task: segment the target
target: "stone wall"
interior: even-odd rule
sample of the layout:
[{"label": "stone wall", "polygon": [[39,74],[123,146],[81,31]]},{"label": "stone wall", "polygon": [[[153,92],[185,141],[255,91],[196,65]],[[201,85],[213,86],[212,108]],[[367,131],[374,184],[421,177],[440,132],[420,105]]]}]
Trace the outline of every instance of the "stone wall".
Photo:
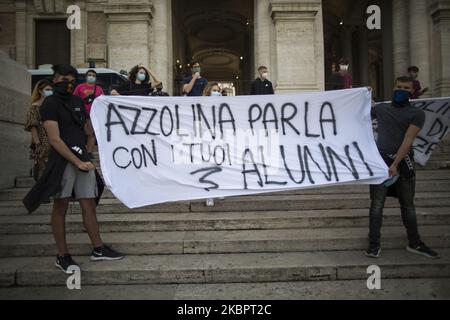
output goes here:
[{"label": "stone wall", "polygon": [[2,70],[2,77],[0,77],[0,180],[0,189],[13,187],[15,178],[19,176],[25,176],[29,174],[32,164],[29,159],[29,153],[28,148],[30,141],[30,134],[24,131],[25,114],[29,104],[31,81],[30,76],[25,67],[10,59],[6,53],[0,50],[0,70]]}]

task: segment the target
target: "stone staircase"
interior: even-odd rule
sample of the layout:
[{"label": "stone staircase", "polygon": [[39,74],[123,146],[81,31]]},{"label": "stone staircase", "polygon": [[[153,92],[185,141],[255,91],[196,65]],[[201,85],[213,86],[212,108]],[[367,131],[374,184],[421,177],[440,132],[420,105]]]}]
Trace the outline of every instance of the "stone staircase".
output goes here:
[{"label": "stone staircase", "polygon": [[[17,178],[16,189],[0,190],[0,298],[5,299],[80,299],[100,298],[139,299],[226,299],[394,298],[450,298],[450,142],[444,142],[436,150],[427,167],[417,171],[416,202],[420,233],[424,241],[442,255],[441,259],[433,260],[406,252],[406,236],[396,199],[387,199],[382,232],[382,258],[373,260],[364,256],[367,244],[369,195],[368,186],[350,185],[229,198],[216,201],[215,207],[206,207],[204,201],[187,201],[157,205],[131,210],[122,205],[109,191],[105,192],[97,211],[103,240],[128,256],[122,261],[93,263],[88,260],[91,248],[82,223],[79,204],[70,204],[66,226],[70,251],[82,268],[81,290],[67,290],[66,285],[67,276],[54,268],[55,246],[51,232],[50,219],[51,205],[44,205],[30,216],[20,202],[34,182],[29,178]],[[366,285],[368,265],[376,264],[381,268],[382,290],[368,290]]]}]

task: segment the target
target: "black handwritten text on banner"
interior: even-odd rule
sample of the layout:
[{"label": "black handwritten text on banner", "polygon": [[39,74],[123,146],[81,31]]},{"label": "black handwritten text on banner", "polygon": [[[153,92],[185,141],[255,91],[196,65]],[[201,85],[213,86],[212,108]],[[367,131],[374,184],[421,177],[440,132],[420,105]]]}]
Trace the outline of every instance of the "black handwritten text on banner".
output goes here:
[{"label": "black handwritten text on banner", "polygon": [[420,108],[425,112],[425,122],[424,126],[418,135],[413,145],[414,149],[414,155],[415,161],[424,166],[431,156],[432,152],[441,140],[447,135],[450,130],[450,98],[435,98],[437,99],[414,100],[410,103],[415,107]]},{"label": "black handwritten text on banner", "polygon": [[125,97],[103,96],[95,100],[91,115],[99,147],[100,160],[105,182],[117,198],[130,208],[170,201],[251,194],[346,183],[356,183],[361,184],[380,183],[387,179],[387,168],[378,152],[373,138],[370,115],[370,93],[364,88],[330,92],[260,96],[218,97]]}]

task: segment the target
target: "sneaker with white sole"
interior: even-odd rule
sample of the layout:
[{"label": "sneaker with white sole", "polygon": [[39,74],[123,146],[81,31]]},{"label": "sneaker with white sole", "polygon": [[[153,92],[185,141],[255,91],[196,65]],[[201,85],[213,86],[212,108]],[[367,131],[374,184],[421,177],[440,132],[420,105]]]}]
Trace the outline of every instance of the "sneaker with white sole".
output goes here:
[{"label": "sneaker with white sole", "polygon": [[94,248],[94,249],[91,254],[90,260],[93,261],[112,261],[119,260],[124,258],[124,255],[115,250],[108,246],[103,244],[102,246],[98,248]]},{"label": "sneaker with white sole", "polygon": [[68,270],[70,266],[77,266],[79,269],[79,266],[72,258],[70,254],[65,254],[67,255],[61,256],[57,255],[56,257],[55,266],[67,274],[72,274]]},{"label": "sneaker with white sole", "polygon": [[434,259],[438,259],[439,258],[439,254],[428,247],[421,241],[420,241],[418,245],[414,246],[412,246],[408,245],[406,248],[407,251],[413,253],[425,256],[426,257]]}]

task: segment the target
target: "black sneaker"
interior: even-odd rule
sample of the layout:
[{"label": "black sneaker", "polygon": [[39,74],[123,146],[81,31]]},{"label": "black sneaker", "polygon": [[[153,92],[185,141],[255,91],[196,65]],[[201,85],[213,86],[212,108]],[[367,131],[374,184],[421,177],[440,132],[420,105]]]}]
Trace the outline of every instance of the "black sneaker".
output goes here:
[{"label": "black sneaker", "polygon": [[380,257],[381,249],[379,246],[370,246],[368,250],[366,251],[365,255],[368,257],[374,258],[378,258]]},{"label": "black sneaker", "polygon": [[408,245],[406,249],[409,252],[422,255],[429,258],[435,259],[439,258],[439,254],[436,252],[427,247],[421,240],[417,246],[414,246]]},{"label": "black sneaker", "polygon": [[65,254],[67,255],[61,256],[57,255],[56,257],[55,266],[60,269],[64,272],[68,274],[73,274],[67,270],[71,266],[75,266],[79,267],[79,266],[72,258],[70,254]]},{"label": "black sneaker", "polygon": [[110,261],[117,260],[124,258],[124,255],[120,253],[105,245],[102,246],[94,249],[92,252],[90,259],[92,261],[101,261],[106,260]]}]

